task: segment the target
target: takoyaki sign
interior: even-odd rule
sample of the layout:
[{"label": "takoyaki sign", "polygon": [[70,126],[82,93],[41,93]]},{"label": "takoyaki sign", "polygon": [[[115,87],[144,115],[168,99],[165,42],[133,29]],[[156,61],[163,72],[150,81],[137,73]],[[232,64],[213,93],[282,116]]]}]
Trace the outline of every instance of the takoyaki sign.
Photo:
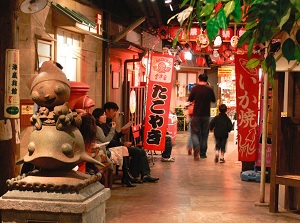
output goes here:
[{"label": "takoyaki sign", "polygon": [[5,87],[4,112],[4,116],[7,118],[19,118],[20,111],[19,86],[20,75],[19,72],[19,50],[11,49],[7,49],[6,52],[5,76],[6,81],[5,83]]},{"label": "takoyaki sign", "polygon": [[149,78],[147,98],[145,122],[144,137],[144,148],[150,150],[157,150],[164,151],[165,137],[167,128],[169,111],[171,94],[172,86],[172,77],[173,71],[174,57],[168,55],[152,54],[151,57],[150,73]]}]

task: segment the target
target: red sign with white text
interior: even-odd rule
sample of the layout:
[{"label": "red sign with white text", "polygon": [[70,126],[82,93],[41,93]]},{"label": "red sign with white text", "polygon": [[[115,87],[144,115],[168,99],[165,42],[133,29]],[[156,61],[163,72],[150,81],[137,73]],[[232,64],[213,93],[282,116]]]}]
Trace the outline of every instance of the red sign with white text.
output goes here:
[{"label": "red sign with white text", "polygon": [[150,71],[148,87],[147,96],[146,113],[145,117],[144,140],[144,148],[147,150],[153,150],[164,151],[165,145],[165,137],[167,129],[170,104],[171,93],[172,89],[172,78],[174,63],[174,57],[167,55],[155,54],[151,54],[151,60]]},{"label": "red sign with white text", "polygon": [[[258,68],[251,69],[246,67],[246,65],[249,60],[246,54],[242,55],[236,55],[235,58],[236,82],[237,117],[238,131],[238,161],[255,161],[258,144],[258,138],[259,134],[258,127],[258,106],[259,100],[258,95],[259,89]],[[253,55],[249,58],[259,57],[259,55]]]}]

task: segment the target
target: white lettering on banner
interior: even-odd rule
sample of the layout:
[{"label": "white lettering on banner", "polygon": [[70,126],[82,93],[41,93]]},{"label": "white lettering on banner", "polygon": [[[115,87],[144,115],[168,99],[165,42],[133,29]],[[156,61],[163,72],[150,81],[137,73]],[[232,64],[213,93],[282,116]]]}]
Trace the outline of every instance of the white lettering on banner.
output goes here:
[{"label": "white lettering on banner", "polygon": [[237,125],[245,128],[246,127],[256,128],[257,127],[257,123],[255,119],[256,118],[256,114],[255,116],[254,111],[248,108],[247,110],[249,111],[247,111],[241,110],[241,113],[239,117],[240,119],[239,125]]},{"label": "white lettering on banner", "polygon": [[251,155],[256,151],[255,143],[256,135],[257,134],[255,128],[251,129],[250,130],[244,140],[241,135],[240,133],[238,138],[239,140],[239,153],[246,156]]}]

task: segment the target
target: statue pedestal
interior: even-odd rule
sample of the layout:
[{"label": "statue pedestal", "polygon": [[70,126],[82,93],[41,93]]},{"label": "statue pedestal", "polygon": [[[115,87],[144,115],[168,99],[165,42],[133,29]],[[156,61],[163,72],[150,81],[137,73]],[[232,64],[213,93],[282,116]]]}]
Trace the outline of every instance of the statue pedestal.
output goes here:
[{"label": "statue pedestal", "polygon": [[14,190],[9,191],[0,198],[0,206],[2,218],[2,223],[25,223],[23,222],[30,223],[75,223],[100,223],[105,222],[105,202],[110,196],[110,189],[106,188],[98,182],[95,182],[82,189],[77,193],[67,193],[45,192],[46,191],[39,192]]}]

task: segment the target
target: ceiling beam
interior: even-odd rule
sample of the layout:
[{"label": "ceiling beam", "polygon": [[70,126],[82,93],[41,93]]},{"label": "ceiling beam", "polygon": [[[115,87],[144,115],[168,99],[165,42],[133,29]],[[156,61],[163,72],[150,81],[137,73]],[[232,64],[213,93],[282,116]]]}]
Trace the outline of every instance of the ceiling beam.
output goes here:
[{"label": "ceiling beam", "polygon": [[117,42],[125,36],[130,32],[136,28],[145,21],[145,17],[142,17],[138,19],[126,28],[124,29],[119,33],[112,38],[112,43]]}]

